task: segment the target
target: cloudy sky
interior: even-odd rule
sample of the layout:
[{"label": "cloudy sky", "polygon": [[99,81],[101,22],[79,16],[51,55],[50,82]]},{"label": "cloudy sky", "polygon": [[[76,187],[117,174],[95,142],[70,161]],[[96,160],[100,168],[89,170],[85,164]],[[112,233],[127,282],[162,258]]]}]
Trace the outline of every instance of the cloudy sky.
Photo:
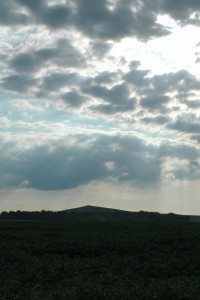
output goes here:
[{"label": "cloudy sky", "polygon": [[196,214],[200,214],[200,63],[200,1],[172,0],[34,0],[1,0],[0,6],[0,210],[39,210],[44,209],[59,210],[88,204],[118,208],[135,211],[142,210]]}]

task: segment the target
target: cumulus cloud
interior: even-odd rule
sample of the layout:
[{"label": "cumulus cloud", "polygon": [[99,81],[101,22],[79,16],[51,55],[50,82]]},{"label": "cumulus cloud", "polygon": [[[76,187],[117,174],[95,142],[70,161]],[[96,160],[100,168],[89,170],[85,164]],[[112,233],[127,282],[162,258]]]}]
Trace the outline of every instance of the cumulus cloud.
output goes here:
[{"label": "cumulus cloud", "polygon": [[199,82],[195,76],[191,74],[186,70],[179,70],[179,71],[172,73],[172,72],[160,75],[156,75],[151,78],[147,83],[151,86],[151,90],[146,90],[149,94],[152,90],[156,92],[158,94],[164,94],[177,91],[176,92],[181,95],[180,96],[184,93],[197,90],[198,91],[200,87]]},{"label": "cumulus cloud", "polygon": [[20,24],[27,25],[29,21],[29,17],[28,16],[14,1],[10,0],[6,1],[1,1],[0,6],[0,24],[3,25],[10,26],[8,25],[14,26]]},{"label": "cumulus cloud", "polygon": [[191,161],[200,157],[200,153],[199,153],[198,149],[192,146],[185,144],[172,145],[172,144],[168,142],[164,142],[166,143],[161,144],[159,148],[159,156],[162,157],[168,157],[172,158],[175,157],[186,160]]},{"label": "cumulus cloud", "polygon": [[166,104],[170,101],[170,97],[165,95],[160,95],[155,94],[142,98],[141,97],[140,105],[144,108],[146,108],[150,110],[163,110]]},{"label": "cumulus cloud", "polygon": [[183,116],[179,116],[175,121],[175,122],[170,123],[166,126],[170,129],[176,130],[181,132],[192,133],[199,133],[200,131],[200,120],[198,118],[194,118],[193,120],[186,118]]},{"label": "cumulus cloud", "polygon": [[81,78],[77,73],[73,72],[61,72],[63,73],[58,72],[52,73],[45,75],[42,80],[41,90],[52,91],[54,91],[62,87],[67,86],[71,86],[75,85],[75,86],[79,84],[81,80]]},{"label": "cumulus cloud", "polygon": [[68,92],[62,95],[62,97],[61,97],[64,102],[71,107],[77,108],[81,106],[82,106],[82,105],[86,100],[86,98],[78,93],[76,92],[71,91],[69,92]]},{"label": "cumulus cloud", "polygon": [[77,9],[75,17],[75,25],[87,35],[93,36],[105,39],[117,39],[122,38],[126,36],[136,36],[142,39],[147,39],[148,37],[152,37],[165,35],[169,33],[165,28],[160,25],[156,23],[156,15],[152,10],[147,13],[143,7],[137,10],[138,1],[131,5],[130,2],[126,2],[118,1],[111,11],[108,6],[106,1],[96,1],[86,0],[84,1],[77,1]]},{"label": "cumulus cloud", "polygon": [[4,25],[23,24],[28,21],[30,23],[37,23],[44,24],[52,30],[70,27],[81,31],[86,35],[92,37],[97,37],[103,39],[118,39],[127,36],[136,36],[141,39],[148,39],[152,37],[158,37],[168,34],[169,30],[157,22],[157,15],[168,15],[175,20],[179,21],[181,25],[190,24],[194,24],[199,25],[199,16],[198,12],[200,7],[198,1],[174,1],[163,0],[155,3],[148,0],[138,1],[118,1],[114,2],[104,0],[100,1],[94,0],[78,0],[74,2],[66,1],[65,4],[55,3],[49,6],[49,2],[44,0],[31,2],[33,1],[18,0],[16,1],[10,0],[2,3],[0,9],[2,16],[1,21]]},{"label": "cumulus cloud", "polygon": [[[75,28],[81,31],[88,36],[103,39],[120,39],[126,36],[136,36],[142,39],[146,39],[150,37],[156,37],[165,35],[169,33],[168,30],[156,22],[156,14],[153,9],[149,10],[147,14],[145,7],[145,0],[141,8],[138,1],[132,3],[119,1],[110,9],[107,1],[86,0],[82,1],[78,0],[72,4],[68,0],[66,4],[60,4],[48,5],[48,1],[33,1],[17,0],[18,5],[17,7],[15,2],[10,0],[7,6],[0,4],[5,16],[4,19],[4,24],[12,24],[15,19],[14,23],[21,24],[28,19],[29,23],[38,22],[47,26],[52,30],[65,27]],[[18,11],[23,8],[27,10],[26,14],[18,14],[9,11],[15,6]]]},{"label": "cumulus cloud", "polygon": [[148,117],[148,116],[141,119],[144,123],[151,124],[157,124],[162,125],[167,123],[171,120],[169,116],[163,115],[159,115],[152,117]]},{"label": "cumulus cloud", "polygon": [[[135,182],[135,184],[149,184],[160,180],[163,159],[167,157],[176,157],[187,160],[188,167],[187,172],[194,172],[198,167],[199,152],[193,146],[181,145],[173,146],[170,144],[161,144],[160,147],[146,144],[144,140],[135,137],[121,136],[99,136],[93,141],[86,136],[82,136],[84,143],[80,148],[78,143],[70,146],[61,141],[50,145],[46,144],[23,151],[16,149],[10,153],[4,153],[1,157],[1,184],[5,186],[14,187],[19,187],[25,180],[28,188],[34,188],[44,190],[70,189],[97,180],[111,180],[122,182]],[[174,176],[180,178],[178,171],[174,170]],[[114,166],[108,169],[108,162]]]},{"label": "cumulus cloud", "polygon": [[4,89],[19,92],[23,92],[27,91],[36,84],[36,79],[30,75],[22,75],[17,74],[6,77],[5,76],[2,80],[2,86]]},{"label": "cumulus cloud", "polygon": [[96,105],[92,105],[91,108],[92,110],[105,114],[114,114],[118,112],[122,112],[134,110],[136,102],[136,100],[132,97],[130,97],[130,94],[128,89],[126,85],[122,84],[118,85],[114,85],[113,87],[109,89],[105,87],[99,85],[95,85],[87,86],[83,87],[82,92],[87,94],[91,96],[91,97],[95,97],[107,103],[101,103]]},{"label": "cumulus cloud", "polygon": [[[198,11],[200,4],[195,1],[173,1],[163,0],[154,2],[149,0],[137,1],[78,0],[74,1],[20,0],[9,0],[0,2],[0,24],[2,32],[1,50],[2,58],[0,76],[0,86],[3,91],[0,95],[0,108],[6,117],[0,116],[1,127],[3,131],[0,135],[4,140],[11,140],[12,144],[1,142],[1,187],[22,187],[44,190],[70,189],[95,181],[129,182],[146,185],[160,180],[164,177],[178,179],[199,179],[199,167],[200,119],[198,111],[200,104],[198,96],[200,87],[199,80],[188,70],[183,69],[166,73],[160,69],[156,74],[142,62],[142,54],[138,62],[136,45],[143,47],[148,44],[152,57],[162,55],[158,52],[154,53],[150,40],[170,34],[170,27],[159,23],[159,16],[167,15],[174,19],[180,26],[193,23],[199,25]],[[175,166],[171,163],[174,159],[179,163]],[[135,46],[130,47],[130,39]]]},{"label": "cumulus cloud", "polygon": [[84,59],[78,50],[72,46],[68,39],[59,39],[57,43],[50,48],[28,49],[28,51],[22,52],[17,55],[11,59],[10,66],[13,69],[17,72],[38,72],[41,68],[48,67],[49,65],[53,66],[68,67],[68,68],[73,67],[79,67],[79,68],[83,67],[85,62]]},{"label": "cumulus cloud", "polygon": [[[74,188],[80,185],[85,184],[97,180],[104,180],[110,178],[114,178],[120,181],[128,181],[149,182],[157,180],[160,174],[159,163],[159,159],[155,157],[149,157],[146,153],[149,147],[141,140],[135,138],[131,138],[115,136],[112,137],[104,136],[99,137],[91,142],[85,135],[85,146],[79,147],[78,143],[73,146],[59,144],[58,146],[50,147],[46,144],[22,152],[17,149],[14,157],[7,154],[2,156],[3,163],[1,170],[1,182],[10,187],[19,187],[22,182],[27,181],[27,187],[45,190]],[[111,161],[115,168],[107,168],[107,161]]]},{"label": "cumulus cloud", "polygon": [[193,140],[196,140],[198,144],[199,143],[200,145],[200,135],[195,135],[191,136],[192,141]]},{"label": "cumulus cloud", "polygon": [[149,80],[146,78],[146,74],[147,76],[149,72],[148,70],[139,70],[135,68],[133,69],[132,69],[128,72],[125,74],[124,79],[128,82],[135,85],[137,87],[144,87],[147,83],[147,85],[149,84]]},{"label": "cumulus cloud", "polygon": [[194,100],[186,100],[185,103],[189,108],[196,109],[200,108],[200,99],[196,99]]},{"label": "cumulus cloud", "polygon": [[[182,25],[193,23],[195,23],[199,25],[199,16],[198,12],[200,7],[199,1],[193,0],[189,2],[185,0],[186,1],[183,1],[179,0],[175,2],[171,0],[170,1],[166,0],[163,0],[159,2],[159,8],[158,8],[160,12],[168,14],[174,19],[180,21]],[[195,12],[196,14],[193,13]]]}]

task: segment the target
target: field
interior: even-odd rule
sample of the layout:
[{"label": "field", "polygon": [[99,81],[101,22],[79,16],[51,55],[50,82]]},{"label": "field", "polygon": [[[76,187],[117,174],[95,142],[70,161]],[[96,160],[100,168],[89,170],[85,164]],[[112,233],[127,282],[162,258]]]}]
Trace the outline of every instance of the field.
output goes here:
[{"label": "field", "polygon": [[157,299],[161,300],[186,299],[200,299],[200,224],[195,223],[98,223],[30,222],[11,222],[0,221],[0,300],[31,299],[53,300],[70,299],[89,299],[93,300],[104,299],[115,300],[120,299]]}]

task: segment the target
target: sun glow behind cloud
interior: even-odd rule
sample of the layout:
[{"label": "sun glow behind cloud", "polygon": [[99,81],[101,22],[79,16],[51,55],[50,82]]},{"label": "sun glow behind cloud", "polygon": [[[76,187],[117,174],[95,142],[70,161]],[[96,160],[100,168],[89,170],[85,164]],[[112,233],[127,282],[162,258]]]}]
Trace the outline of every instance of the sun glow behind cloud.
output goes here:
[{"label": "sun glow behind cloud", "polygon": [[[180,27],[173,22],[173,27],[170,28],[171,34],[167,36],[145,42],[141,42],[134,38],[128,38],[123,40],[115,45],[112,50],[111,53],[113,56],[120,59],[123,58],[128,62],[135,60],[139,60],[141,64],[140,68],[142,69],[151,70],[151,75],[159,74],[163,74],[169,72],[175,72],[181,69],[187,70],[199,78],[200,76],[199,66],[196,61],[197,59],[197,52],[198,48],[197,45],[199,41],[200,31],[199,27],[189,25],[185,27]],[[170,24],[170,22],[162,22],[162,24]],[[166,21],[166,18],[163,19]]]}]

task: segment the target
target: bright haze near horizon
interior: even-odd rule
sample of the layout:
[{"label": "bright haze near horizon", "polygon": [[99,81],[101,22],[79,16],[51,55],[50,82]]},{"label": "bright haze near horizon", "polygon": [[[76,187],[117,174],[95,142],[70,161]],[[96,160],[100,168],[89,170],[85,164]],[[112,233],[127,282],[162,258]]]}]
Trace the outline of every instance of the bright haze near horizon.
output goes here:
[{"label": "bright haze near horizon", "polygon": [[188,214],[200,214],[200,75],[200,1],[164,0],[157,1],[141,0],[4,0],[0,2],[0,187],[0,210],[60,210],[89,204],[135,211],[142,210]]}]

